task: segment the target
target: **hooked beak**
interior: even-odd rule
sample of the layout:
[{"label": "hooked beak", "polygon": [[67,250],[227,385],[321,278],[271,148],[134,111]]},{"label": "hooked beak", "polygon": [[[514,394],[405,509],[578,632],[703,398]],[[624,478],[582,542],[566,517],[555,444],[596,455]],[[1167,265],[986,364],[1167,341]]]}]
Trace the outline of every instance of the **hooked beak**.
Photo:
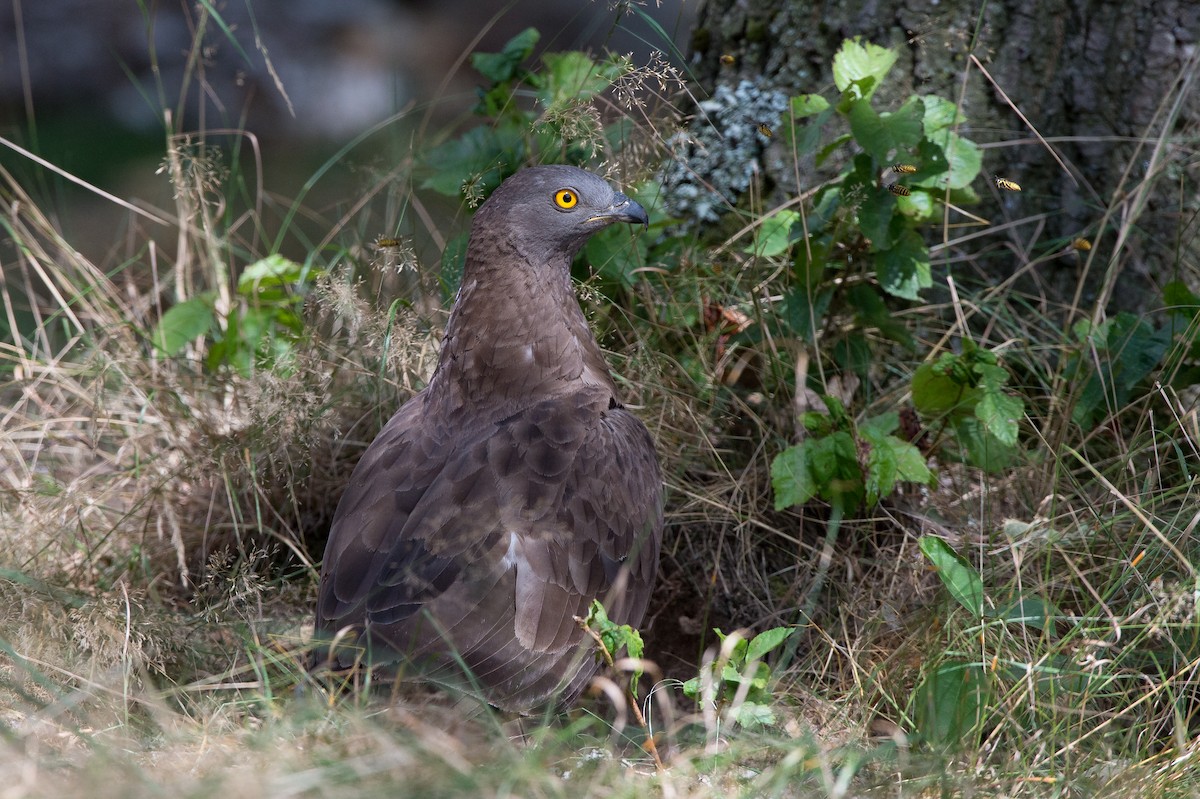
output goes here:
[{"label": "hooked beak", "polygon": [[643,224],[644,229],[648,229],[648,214],[640,204],[621,193],[616,193],[612,204],[609,208],[587,220],[588,222],[597,221],[603,221],[607,223],[618,221]]}]

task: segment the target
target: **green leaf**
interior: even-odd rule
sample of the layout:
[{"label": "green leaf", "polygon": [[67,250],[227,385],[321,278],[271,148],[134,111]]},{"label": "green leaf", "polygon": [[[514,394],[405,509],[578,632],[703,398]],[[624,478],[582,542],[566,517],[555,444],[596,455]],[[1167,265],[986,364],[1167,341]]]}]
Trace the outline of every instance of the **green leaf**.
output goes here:
[{"label": "green leaf", "polygon": [[471,58],[472,66],[486,78],[495,83],[501,83],[512,79],[516,74],[521,63],[530,56],[540,37],[539,32],[531,26],[508,41],[500,53],[472,53]]},{"label": "green leaf", "polygon": [[784,209],[776,211],[764,219],[756,231],[753,244],[747,247],[745,251],[763,258],[775,257],[787,251],[791,244],[791,232],[800,219],[798,212],[788,209]]},{"label": "green leaf", "polygon": [[422,188],[427,188],[449,197],[460,197],[464,181],[481,175],[486,188],[494,188],[501,180],[500,166],[504,158],[505,147],[496,131],[482,124],[436,147],[428,153],[425,162],[434,169],[434,173],[423,181]]},{"label": "green leaf", "polygon": [[919,448],[908,442],[896,439],[901,445],[895,449],[896,459],[896,468],[898,479],[904,481],[932,485],[935,477]]},{"label": "green leaf", "polygon": [[911,182],[916,186],[938,189],[961,189],[967,187],[980,173],[982,166],[982,153],[976,144],[948,130],[944,130],[927,137],[918,148],[924,166],[920,178]]},{"label": "green leaf", "polygon": [[853,87],[858,97],[869,98],[898,58],[898,54],[892,50],[869,43],[863,44],[859,38],[844,42],[840,50],[835,55],[832,68],[835,85],[839,91],[845,93]]},{"label": "green leaf", "polygon": [[[587,616],[584,620],[585,624],[599,635],[604,647],[615,660],[619,657],[619,653],[624,650],[630,658],[639,659],[644,656],[644,643],[640,633],[629,625],[618,625],[611,620],[602,604],[597,600],[593,600]],[[636,695],[636,685],[642,671],[638,670],[631,675],[630,690]]]},{"label": "green leaf", "polygon": [[903,233],[906,228],[901,218],[900,225],[894,224],[896,220],[897,198],[888,192],[876,187],[873,180],[866,185],[855,181],[850,185],[863,185],[867,193],[856,211],[861,233],[871,244],[871,251],[876,253],[887,250],[895,245],[895,237]]},{"label": "green leaf", "polygon": [[863,328],[875,327],[887,338],[900,344],[910,350],[915,349],[915,343],[908,326],[890,310],[876,287],[864,283],[850,286],[845,290],[849,307],[854,309],[856,321]]},{"label": "green leaf", "polygon": [[923,130],[921,122],[923,106],[914,98],[895,112],[877,114],[866,100],[859,100],[850,106],[848,118],[855,141],[879,164],[886,163],[891,152],[915,147],[921,140]]},{"label": "green leaf", "polygon": [[830,104],[823,96],[814,94],[808,94],[792,97],[790,103],[791,112],[793,117],[799,119],[819,114],[830,108]]},{"label": "green leaf", "polygon": [[1082,375],[1088,375],[1072,413],[1072,419],[1084,429],[1090,429],[1109,413],[1125,406],[1139,386],[1160,364],[1172,345],[1174,334],[1173,326],[1169,323],[1156,328],[1147,321],[1127,312],[1120,312],[1114,317],[1094,326],[1076,324],[1075,333],[1082,341],[1080,349],[1069,361],[1066,373],[1082,380]]},{"label": "green leaf", "polygon": [[243,270],[238,279],[238,291],[244,295],[256,294],[268,287],[298,284],[305,276],[305,267],[277,253],[252,263]]},{"label": "green leaf", "polygon": [[1010,623],[1017,623],[1038,629],[1044,629],[1052,624],[1062,616],[1061,611],[1051,602],[1036,598],[1021,598],[1004,608],[997,614],[998,618]]},{"label": "green leaf", "polygon": [[932,536],[926,535],[920,537],[918,541],[920,550],[936,569],[941,580],[955,599],[975,617],[981,617],[983,610],[983,588],[981,576],[971,565],[942,539]]},{"label": "green leaf", "polygon": [[980,420],[972,415],[955,419],[954,428],[956,437],[965,450],[965,461],[990,473],[998,473],[1008,468],[1015,462],[1018,451],[1015,447],[1002,443],[985,428]]},{"label": "green leaf", "polygon": [[924,106],[923,125],[926,138],[932,138],[934,134],[966,120],[959,112],[955,103],[936,95],[922,95],[920,99]]},{"label": "green leaf", "polygon": [[859,433],[870,446],[868,453],[865,486],[867,503],[871,506],[892,493],[897,482],[902,480],[929,483],[932,476],[919,450],[912,444],[889,434],[898,424],[898,414],[883,414],[875,419],[882,425],[860,425]]},{"label": "green leaf", "polygon": [[1023,417],[1024,405],[1020,399],[986,387],[975,409],[976,416],[983,424],[986,430],[1002,444],[1011,447],[1017,443],[1019,430],[1019,420]]},{"label": "green leaf", "polygon": [[[801,337],[810,343],[815,342],[818,331],[835,292],[831,286],[814,289],[811,298],[804,286],[798,286],[785,296],[783,314],[790,332]],[[796,248],[802,252],[804,248]]]},{"label": "green leaf", "polygon": [[916,300],[920,299],[920,291],[932,285],[931,266],[927,249],[921,236],[915,230],[907,229],[888,250],[875,253],[875,264],[876,274],[883,289],[891,294],[905,299]]},{"label": "green leaf", "polygon": [[817,487],[813,479],[804,443],[785,449],[773,459],[771,469],[772,484],[775,497],[775,509],[780,510],[807,502],[816,494]]},{"label": "green leaf", "polygon": [[544,87],[539,91],[539,98],[548,107],[561,107],[567,104],[586,102],[607,89],[624,68],[624,61],[612,59],[596,63],[587,53],[575,51],[557,53],[548,53],[541,58],[546,68]]},{"label": "green leaf", "polygon": [[949,660],[927,674],[914,693],[915,715],[919,734],[930,744],[957,748],[969,747],[978,742],[985,710],[991,703],[991,694],[984,669],[978,664]]},{"label": "green leaf", "polygon": [[1166,308],[1169,312],[1182,314],[1190,318],[1195,316],[1200,309],[1200,299],[1181,281],[1170,281],[1162,288],[1163,301]]},{"label": "green leaf", "polygon": [[782,645],[794,630],[790,627],[775,627],[762,632],[755,636],[749,643],[747,654],[747,660],[761,660],[764,655]]},{"label": "green leaf", "polygon": [[820,149],[815,157],[815,164],[819,167],[824,165],[826,160],[834,153],[853,138],[850,134],[842,134]]},{"label": "green leaf", "polygon": [[161,353],[169,357],[176,355],[191,341],[210,332],[216,324],[211,295],[199,295],[173,306],[164,313],[152,334],[153,345]]},{"label": "green leaf", "polygon": [[776,716],[768,704],[746,701],[732,711],[735,722],[746,727],[760,727],[772,725],[776,722]]}]

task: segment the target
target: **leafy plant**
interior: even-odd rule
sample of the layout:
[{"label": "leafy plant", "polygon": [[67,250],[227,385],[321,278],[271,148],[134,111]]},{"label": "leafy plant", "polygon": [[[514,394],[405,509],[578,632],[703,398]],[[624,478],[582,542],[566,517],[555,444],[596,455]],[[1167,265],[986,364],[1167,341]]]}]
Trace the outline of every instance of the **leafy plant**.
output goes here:
[{"label": "leafy plant", "polygon": [[[631,66],[626,58],[613,56],[597,61],[586,53],[575,51],[543,54],[541,70],[529,70],[522,65],[532,54],[541,34],[531,27],[512,38],[499,53],[473,53],[471,64],[491,85],[479,89],[479,99],[472,112],[490,124],[480,124],[430,150],[426,160],[434,168],[422,186],[452,197],[465,196],[476,203],[528,160],[546,163],[581,163],[596,155],[604,144],[606,130],[589,104]],[[522,102],[522,97],[532,97],[534,103]]]},{"label": "leafy plant", "polygon": [[[1112,413],[1128,404],[1136,389],[1161,364],[1180,332],[1178,322],[1170,320],[1156,327],[1149,320],[1121,311],[1113,317],[1097,323],[1082,319],[1073,326],[1072,331],[1078,345],[1066,364],[1066,374],[1072,376],[1074,383],[1082,383],[1072,411],[1072,421],[1085,430],[1090,430]],[[1189,308],[1195,310],[1182,286],[1171,284],[1163,294],[1178,303],[1174,316],[1186,316]]]},{"label": "leafy plant", "polygon": [[170,357],[177,355],[190,343],[202,337],[209,339],[205,363],[210,370],[227,365],[247,377],[257,367],[286,370],[296,344],[305,333],[301,311],[307,293],[320,272],[275,254],[257,261],[244,269],[238,280],[234,307],[224,311],[218,308],[218,293],[214,290],[203,292],[173,306],[164,313],[151,335],[152,344],[163,355]]},{"label": "leafy plant", "polygon": [[771,706],[774,700],[771,690],[773,677],[771,669],[762,659],[783,644],[794,630],[788,627],[775,627],[748,639],[736,631],[727,635],[718,629],[713,629],[722,643],[720,655],[712,662],[702,667],[706,672],[685,682],[682,687],[685,695],[716,709],[719,713],[729,709],[735,722],[744,726],[761,726],[774,724],[776,718]]},{"label": "leafy plant", "polygon": [[[644,643],[639,631],[626,624],[617,624],[610,619],[602,603],[593,599],[588,615],[582,620],[582,627],[593,636],[599,646],[598,654],[611,668],[619,652],[623,650],[630,659],[641,659],[644,654]],[[637,684],[642,672],[636,669],[631,677],[629,689],[632,696],[637,696]]]},{"label": "leafy plant", "polygon": [[899,426],[899,414],[890,411],[856,424],[837,398],[825,396],[828,413],[808,412],[801,419],[809,435],[804,441],[785,450],[774,458],[771,469],[776,508],[780,509],[804,503],[816,496],[843,510],[854,510],[864,503],[872,507],[883,497],[888,496],[900,481],[927,483],[932,480],[932,475],[920,451],[912,444],[893,435]]},{"label": "leafy plant", "polygon": [[1010,374],[995,354],[964,338],[961,345],[962,353],[943,353],[935,362],[922,364],[913,375],[911,387],[913,405],[921,415],[934,424],[953,429],[964,451],[962,455],[968,463],[992,471],[1009,466],[1016,453],[1020,421],[1024,414],[1024,401],[1005,390]]}]

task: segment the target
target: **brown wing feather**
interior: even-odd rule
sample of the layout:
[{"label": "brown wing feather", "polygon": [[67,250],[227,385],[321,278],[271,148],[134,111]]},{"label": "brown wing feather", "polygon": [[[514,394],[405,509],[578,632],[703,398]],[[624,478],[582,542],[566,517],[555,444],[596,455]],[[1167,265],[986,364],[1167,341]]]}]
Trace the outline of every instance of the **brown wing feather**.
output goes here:
[{"label": "brown wing feather", "polygon": [[593,669],[580,663],[581,634],[572,617],[585,614],[592,599],[601,598],[617,623],[641,623],[652,587],[662,528],[661,479],[650,436],[639,421],[614,402],[606,388],[582,386],[575,393],[543,400],[500,421],[452,419],[432,426],[421,396],[405,405],[366,452],[337,510],[323,570],[317,620],[318,632],[329,636],[345,625],[364,625],[374,646],[425,665],[436,678],[449,678],[465,664],[490,702],[524,709],[545,700],[564,685],[567,698],[578,692]]}]

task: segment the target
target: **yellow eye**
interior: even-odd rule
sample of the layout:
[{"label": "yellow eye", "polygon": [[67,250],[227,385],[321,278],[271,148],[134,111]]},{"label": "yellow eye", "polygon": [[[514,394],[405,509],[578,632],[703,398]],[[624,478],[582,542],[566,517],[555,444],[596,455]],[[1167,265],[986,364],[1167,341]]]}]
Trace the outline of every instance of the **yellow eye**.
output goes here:
[{"label": "yellow eye", "polygon": [[570,209],[576,206],[578,202],[578,197],[575,191],[571,189],[559,189],[555,195],[555,201],[558,206],[563,209]]}]

